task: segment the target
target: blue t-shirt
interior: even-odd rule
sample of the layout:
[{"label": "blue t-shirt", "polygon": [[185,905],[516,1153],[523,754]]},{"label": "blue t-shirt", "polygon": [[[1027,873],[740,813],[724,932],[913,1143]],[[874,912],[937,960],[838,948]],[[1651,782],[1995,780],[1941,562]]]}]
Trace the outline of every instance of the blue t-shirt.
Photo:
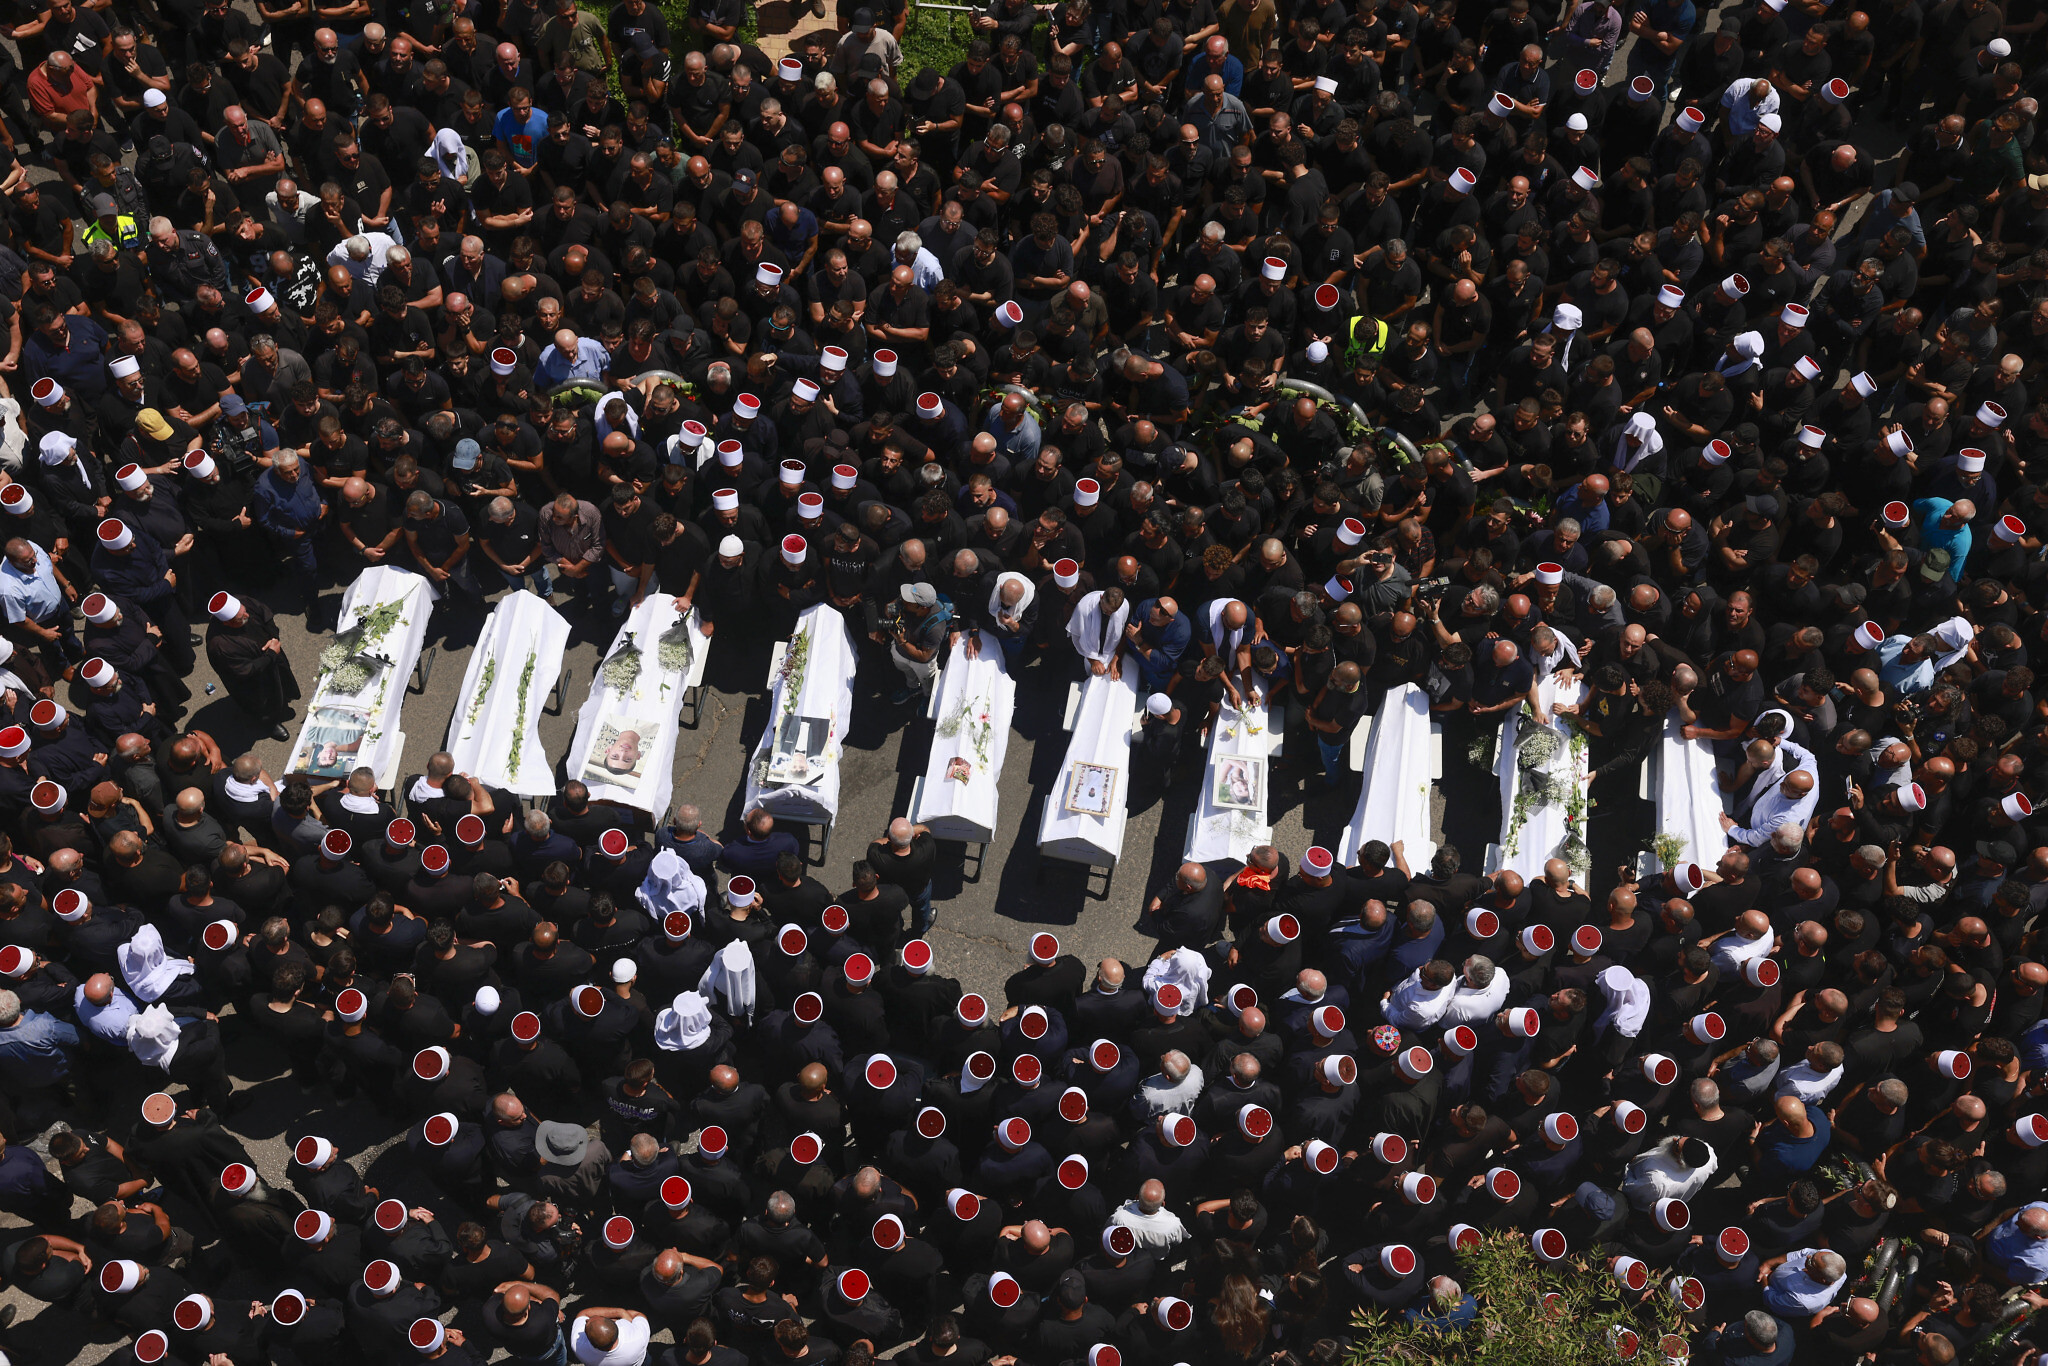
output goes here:
[{"label": "blue t-shirt", "polygon": [[545,137],[548,129],[548,117],[537,107],[530,107],[528,115],[523,124],[511,106],[501,110],[496,117],[493,128],[494,136],[506,144],[516,162],[522,166],[530,167],[536,164],[536,148]]}]

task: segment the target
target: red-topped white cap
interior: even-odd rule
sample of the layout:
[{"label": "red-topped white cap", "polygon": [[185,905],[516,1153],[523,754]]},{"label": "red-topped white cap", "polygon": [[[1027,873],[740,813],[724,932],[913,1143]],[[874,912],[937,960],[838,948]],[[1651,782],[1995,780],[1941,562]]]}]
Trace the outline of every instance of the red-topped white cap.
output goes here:
[{"label": "red-topped white cap", "polygon": [[1040,932],[1033,935],[1029,945],[1029,954],[1033,962],[1042,965],[1050,965],[1058,959],[1060,947],[1059,941],[1055,935],[1047,932]]},{"label": "red-topped white cap", "polygon": [[1501,928],[1499,914],[1489,909],[1481,907],[1468,910],[1465,919],[1466,932],[1470,937],[1480,940],[1490,940],[1499,934]]},{"label": "red-topped white cap", "polygon": [[433,1046],[417,1051],[412,1064],[413,1072],[419,1079],[430,1082],[440,1080],[448,1074],[450,1067],[450,1055],[445,1047]]},{"label": "red-topped white cap", "polygon": [[905,1238],[904,1226],[900,1218],[893,1214],[884,1214],[875,1220],[871,1228],[871,1238],[876,1248],[882,1251],[893,1251],[901,1247]]},{"label": "red-topped white cap", "polygon": [[1402,1051],[1397,1057],[1397,1065],[1403,1074],[1411,1080],[1418,1080],[1434,1071],[1435,1059],[1428,1049],[1420,1046],[1412,1046]]},{"label": "red-topped white cap", "polygon": [[1345,1015],[1339,1007],[1326,1005],[1317,1008],[1311,1012],[1310,1021],[1312,1029],[1325,1039],[1334,1038],[1345,1029]]},{"label": "red-topped white cap", "polygon": [[211,1325],[214,1319],[213,1304],[206,1295],[194,1293],[178,1301],[173,1310],[173,1322],[176,1327],[185,1333],[195,1333],[203,1331]]},{"label": "red-topped white cap", "polygon": [[1653,1208],[1654,1217],[1659,1227],[1667,1232],[1683,1232],[1690,1224],[1690,1209],[1683,1200],[1668,1197],[1659,1199]]},{"label": "red-topped white cap", "polygon": [[1408,1173],[1403,1176],[1401,1182],[1401,1194],[1408,1204],[1418,1206],[1433,1203],[1436,1196],[1436,1178],[1423,1173]]},{"label": "red-topped white cap", "polygon": [[1303,1147],[1303,1160],[1308,1169],[1323,1177],[1334,1174],[1341,1162],[1341,1154],[1334,1146],[1320,1139],[1312,1139]]},{"label": "red-topped white cap", "polygon": [[1078,563],[1070,558],[1064,558],[1055,562],[1053,569],[1054,582],[1062,589],[1071,588],[1078,584],[1080,569]]},{"label": "red-topped white cap", "polygon": [[1277,946],[1293,943],[1300,936],[1300,923],[1294,915],[1282,913],[1271,917],[1263,925],[1262,932],[1269,942]]},{"label": "red-topped white cap", "polygon": [[1034,1089],[1040,1084],[1043,1074],[1043,1063],[1035,1054],[1023,1053],[1014,1058],[1011,1066],[1012,1078],[1019,1085],[1027,1089]]},{"label": "red-topped white cap", "polygon": [[994,312],[994,319],[998,325],[1007,329],[1019,326],[1024,321],[1024,314],[1020,305],[1013,299],[998,306]]},{"label": "red-topped white cap", "polygon": [[1537,583],[1547,586],[1561,585],[1564,572],[1563,565],[1552,562],[1544,562],[1537,565],[1534,576]]},{"label": "red-topped white cap", "polygon": [[1062,1120],[1070,1124],[1079,1124],[1087,1119],[1089,1111],[1089,1102],[1087,1093],[1077,1086],[1070,1086],[1061,1092],[1058,1103],[1058,1112]]},{"label": "red-topped white cap", "polygon": [[2014,792],[2001,799],[2000,806],[2001,813],[2010,820],[2015,821],[2025,820],[2032,815],[2033,807],[2029,799],[2022,793]]},{"label": "red-topped white cap", "polygon": [[97,539],[101,545],[111,550],[120,550],[128,548],[133,543],[133,535],[128,526],[117,519],[108,518],[99,522],[97,530]]},{"label": "red-topped white cap", "polygon": [[1099,1074],[1106,1074],[1115,1070],[1121,1060],[1121,1050],[1115,1042],[1107,1039],[1097,1039],[1090,1045],[1089,1060],[1091,1068]]},{"label": "red-topped white cap", "polygon": [[1375,1135],[1370,1144],[1374,1156],[1380,1161],[1388,1165],[1397,1165],[1406,1160],[1409,1149],[1408,1141],[1401,1135],[1389,1132],[1382,1132]]},{"label": "red-topped white cap", "polygon": [[870,981],[874,974],[874,962],[865,953],[855,953],[847,958],[842,967],[842,973],[846,982],[850,985],[862,985]]},{"label": "red-topped white cap", "polygon": [[1695,1014],[1688,1022],[1688,1030],[1695,1043],[1711,1043],[1720,1041],[1727,1033],[1726,1023],[1718,1013],[1711,1011]]},{"label": "red-topped white cap", "polygon": [[1987,464],[1985,453],[1981,450],[1973,448],[1965,448],[1958,453],[1957,464],[1959,470],[1966,473],[1981,473]]},{"label": "red-topped white cap", "polygon": [[1631,1135],[1640,1134],[1647,1125],[1648,1115],[1642,1108],[1631,1101],[1623,1100],[1616,1102],[1610,1114],[1610,1118],[1623,1133]]},{"label": "red-topped white cap", "polygon": [[935,1140],[943,1135],[947,1126],[947,1118],[944,1112],[933,1106],[925,1106],[918,1112],[915,1123],[918,1134],[928,1140]]},{"label": "red-topped white cap", "polygon": [[781,544],[781,557],[786,564],[795,567],[803,564],[807,556],[807,541],[802,535],[790,534],[783,538]]},{"label": "red-topped white cap", "polygon": [[1444,1032],[1443,1041],[1446,1047],[1454,1054],[1461,1057],[1470,1056],[1477,1051],[1479,1040],[1477,1032],[1469,1025],[1459,1024]]},{"label": "red-topped white cap", "polygon": [[1061,1187],[1070,1191],[1078,1190],[1088,1182],[1090,1174],[1090,1164],[1085,1156],[1078,1154],[1070,1154],[1062,1160],[1057,1169],[1056,1176]]},{"label": "red-topped white cap", "polygon": [[998,1122],[995,1128],[996,1138],[1007,1150],[1018,1151],[1031,1141],[1031,1127],[1028,1121],[1020,1117],[1011,1117]]},{"label": "red-topped white cap", "polygon": [[1380,1267],[1385,1274],[1399,1279],[1414,1274],[1420,1262],[1415,1252],[1408,1245],[1396,1243],[1383,1246],[1379,1253]]},{"label": "red-topped white cap", "polygon": [[1562,1145],[1572,1141],[1578,1136],[1579,1126],[1574,1116],[1564,1113],[1547,1115],[1542,1124],[1542,1132],[1549,1141]]},{"label": "red-topped white cap", "polygon": [[1571,938],[1572,953],[1577,956],[1590,958],[1599,952],[1603,942],[1602,932],[1596,927],[1591,925],[1584,925],[1575,930]]},{"label": "red-topped white cap", "polygon": [[1076,481],[1073,499],[1075,505],[1083,507],[1096,505],[1100,498],[1100,484],[1092,478],[1083,478]]},{"label": "red-topped white cap", "polygon": [[368,1264],[363,1273],[363,1285],[370,1293],[379,1297],[387,1297],[398,1289],[403,1279],[398,1267],[391,1260],[379,1259]]},{"label": "red-topped white cap", "polygon": [[939,395],[929,391],[918,395],[917,406],[919,416],[926,420],[935,420],[942,416],[944,405]]},{"label": "red-topped white cap", "polygon": [[1655,1085],[1668,1086],[1674,1083],[1678,1074],[1678,1067],[1674,1060],[1661,1054],[1651,1053],[1645,1055],[1640,1059],[1639,1066],[1642,1076]]},{"label": "red-topped white cap", "polygon": [[2012,544],[2019,542],[2026,533],[2026,527],[2023,521],[2014,515],[2008,514],[2002,516],[1994,526],[1993,535],[2002,542]]},{"label": "red-topped white cap", "polygon": [[1358,1074],[1356,1060],[1348,1054],[1333,1054],[1325,1057],[1320,1064],[1319,1070],[1323,1080],[1333,1085],[1349,1085],[1355,1083]]},{"label": "red-topped white cap", "polygon": [[334,1007],[337,1016],[346,1023],[355,1023],[360,1021],[367,1012],[368,999],[361,990],[354,988],[347,988],[335,998]]},{"label": "red-topped white cap", "polygon": [[1519,932],[1518,941],[1523,950],[1532,955],[1539,955],[1551,952],[1555,947],[1555,936],[1547,925],[1529,925]]},{"label": "red-topped white cap", "polygon": [[875,376],[879,378],[889,378],[896,374],[898,367],[898,355],[892,350],[884,348],[873,351],[871,359],[872,369]]},{"label": "red-topped white cap", "polygon": [[1568,1240],[1563,1232],[1553,1227],[1545,1227],[1535,1230],[1531,1235],[1530,1240],[1532,1249],[1540,1259],[1546,1262],[1558,1262],[1568,1253]]},{"label": "red-topped white cap", "polygon": [[945,1195],[949,1211],[958,1219],[964,1222],[971,1221],[977,1217],[980,1211],[980,1197],[972,1192],[961,1188],[950,1188]]},{"label": "red-topped white cap", "polygon": [[1633,1293],[1640,1293],[1647,1289],[1650,1271],[1645,1263],[1633,1257],[1623,1256],[1616,1259],[1613,1266],[1613,1277],[1620,1288]]},{"label": "red-topped white cap", "polygon": [[1955,1050],[1945,1050],[1937,1054],[1935,1061],[1937,1070],[1944,1076],[1953,1080],[1965,1080],[1971,1075],[1972,1063],[1968,1054]]},{"label": "red-topped white cap", "polygon": [[988,1018],[988,1002],[979,993],[967,993],[960,998],[954,1009],[956,1019],[964,1027],[971,1029],[981,1027]]},{"label": "red-topped white cap", "polygon": [[334,1221],[330,1215],[319,1210],[307,1209],[298,1214],[294,1221],[294,1235],[299,1241],[311,1244],[324,1241],[333,1231]]},{"label": "red-topped white cap", "polygon": [[1908,812],[1918,812],[1925,809],[1927,802],[1924,788],[1919,783],[1910,783],[1897,789],[1900,807]]},{"label": "red-topped white cap", "polygon": [[1157,1127],[1160,1138],[1171,1147],[1185,1148],[1193,1143],[1197,1135],[1197,1126],[1192,1117],[1184,1114],[1166,1114],[1159,1117]]},{"label": "red-topped white cap", "polygon": [[838,1274],[835,1284],[841,1296],[851,1302],[858,1302],[866,1297],[871,1287],[870,1279],[867,1273],[856,1268],[842,1271]]},{"label": "red-topped white cap", "polygon": [[429,1145],[435,1147],[443,1147],[453,1140],[459,1128],[459,1118],[452,1112],[442,1112],[428,1118],[422,1125],[422,1136]]},{"label": "red-topped white cap", "polygon": [[1261,1106],[1254,1104],[1247,1104],[1239,1107],[1236,1120],[1240,1132],[1245,1139],[1254,1142],[1261,1142],[1272,1134],[1274,1123],[1271,1113]]},{"label": "red-topped white cap", "polygon": [[699,1155],[705,1159],[715,1161],[723,1157],[729,1146],[728,1136],[723,1126],[705,1126],[699,1135]]},{"label": "red-topped white cap", "polygon": [[824,1147],[823,1141],[816,1133],[807,1131],[795,1137],[790,1143],[789,1152],[791,1159],[799,1165],[808,1166],[814,1163],[822,1156]]},{"label": "red-topped white cap", "polygon": [[541,1035],[541,1023],[539,1015],[530,1011],[522,1011],[514,1016],[510,1026],[511,1033],[515,1040],[524,1043],[533,1041]]},{"label": "red-topped white cap", "polygon": [[987,1293],[990,1300],[997,1308],[1006,1310],[1015,1306],[1021,1298],[1022,1290],[1015,1278],[1004,1272],[995,1272],[989,1278],[987,1284]]},{"label": "red-topped white cap", "polygon": [[1504,1166],[1495,1166],[1487,1172],[1485,1180],[1486,1188],[1495,1199],[1504,1203],[1512,1200],[1518,1196],[1521,1188],[1521,1178],[1511,1169]]},{"label": "red-topped white cap", "polygon": [[1049,1016],[1042,1006],[1033,1005],[1025,1008],[1019,1018],[1019,1030],[1028,1039],[1035,1041],[1043,1038],[1049,1030]]}]

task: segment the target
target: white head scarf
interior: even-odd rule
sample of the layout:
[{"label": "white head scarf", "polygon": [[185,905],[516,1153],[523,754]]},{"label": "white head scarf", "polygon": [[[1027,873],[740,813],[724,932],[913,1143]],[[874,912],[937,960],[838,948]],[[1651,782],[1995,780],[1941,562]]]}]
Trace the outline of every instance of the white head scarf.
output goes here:
[{"label": "white head scarf", "polygon": [[1191,948],[1183,947],[1148,963],[1143,979],[1143,984],[1148,993],[1162,983],[1171,983],[1182,988],[1182,1000],[1177,1015],[1184,1017],[1192,1014],[1198,1003],[1207,1002],[1211,970],[1206,957]]},{"label": "white head scarf", "polygon": [[[1641,463],[1661,452],[1664,446],[1663,439],[1656,429],[1655,419],[1648,414],[1638,412],[1629,419],[1622,436],[1618,437],[1612,460],[1613,465],[1617,470],[1632,471]],[[1629,446],[1629,437],[1637,438],[1642,444],[1632,452]]]},{"label": "white head scarf", "polygon": [[[1027,576],[1013,571],[1000,574],[992,588],[988,604],[988,610],[992,618],[1014,621],[1021,617],[1030,607],[1035,598],[1036,586]],[[1022,586],[1022,595],[1013,608],[1006,609],[1001,602],[1001,594],[1005,585],[1013,580]]]},{"label": "white head scarf", "polygon": [[1724,356],[1716,365],[1716,372],[1725,377],[1739,376],[1758,366],[1763,347],[1763,338],[1760,332],[1750,331],[1739,334],[1734,340],[1733,345],[1739,360],[1730,360]]},{"label": "white head scarf", "polygon": [[671,911],[682,911],[690,915],[694,929],[701,926],[708,891],[701,877],[673,849],[664,849],[655,856],[642,883],[635,893],[636,899],[658,923]]},{"label": "white head scarf", "polygon": [[699,992],[709,999],[716,999],[730,1018],[751,1023],[756,1003],[756,970],[751,952],[744,940],[735,939],[722,948],[699,983]]},{"label": "white head scarf", "polygon": [[459,181],[463,179],[467,162],[466,152],[461,135],[451,128],[443,128],[437,135],[431,147],[431,154],[443,175]]},{"label": "white head scarf", "polygon": [[1068,634],[1074,647],[1084,660],[1107,663],[1114,655],[1121,644],[1123,630],[1132,608],[1131,598],[1127,597],[1107,619],[1101,609],[1103,590],[1096,590],[1085,596],[1077,606],[1069,621]]},{"label": "white head scarf", "polygon": [[1945,670],[1964,657],[1976,631],[1967,618],[1955,616],[1934,627],[1930,633],[1946,648],[1946,652],[1935,661],[1934,668],[1937,673]]},{"label": "white head scarf", "polygon": [[662,1011],[656,1019],[656,1046],[669,1051],[691,1050],[702,1046],[711,1035],[712,1017],[706,997],[695,991],[685,991],[675,997],[671,1007]]},{"label": "white head scarf", "polygon": [[172,987],[177,978],[195,972],[194,965],[188,960],[168,957],[159,932],[154,925],[145,924],[130,941],[116,949],[117,965],[132,995],[142,1002],[155,1002]]},{"label": "white head scarf", "polygon": [[157,1003],[130,1018],[128,1030],[128,1046],[140,1062],[167,1070],[178,1049],[180,1036],[179,1026],[167,1007]]},{"label": "white head scarf", "polygon": [[1616,1028],[1625,1037],[1634,1038],[1638,1036],[1650,1010],[1652,995],[1649,985],[1623,967],[1611,966],[1600,973],[1596,979],[1607,1000],[1606,1008],[1595,1024],[1596,1033],[1602,1033],[1610,1027]]}]

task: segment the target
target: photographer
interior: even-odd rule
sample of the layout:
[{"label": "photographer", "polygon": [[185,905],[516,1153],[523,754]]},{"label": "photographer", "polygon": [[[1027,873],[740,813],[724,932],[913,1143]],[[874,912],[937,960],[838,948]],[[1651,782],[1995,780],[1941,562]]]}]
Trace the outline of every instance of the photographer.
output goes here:
[{"label": "photographer", "polygon": [[936,672],[938,655],[948,637],[954,609],[930,584],[911,583],[901,586],[897,599],[883,608],[881,629],[871,634],[871,638],[889,647],[890,661],[905,678],[905,686],[891,696],[892,706],[909,701]]}]

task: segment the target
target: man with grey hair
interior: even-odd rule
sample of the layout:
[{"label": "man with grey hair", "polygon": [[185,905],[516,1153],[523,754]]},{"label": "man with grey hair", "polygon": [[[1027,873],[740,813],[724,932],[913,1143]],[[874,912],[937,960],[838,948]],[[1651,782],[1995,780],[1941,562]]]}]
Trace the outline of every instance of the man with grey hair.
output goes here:
[{"label": "man with grey hair", "polygon": [[[540,541],[540,514],[523,502],[501,495],[492,498],[486,506],[478,541],[485,558],[515,592],[531,583],[533,592],[545,599],[553,594],[553,577]],[[464,445],[473,444],[466,440],[458,443],[458,455]]]},{"label": "man with grey hair", "polygon": [[1205,1072],[1182,1051],[1172,1050],[1159,1057],[1159,1071],[1144,1080],[1132,1101],[1132,1114],[1141,1121],[1149,1121],[1162,1115],[1190,1113],[1205,1086]]},{"label": "man with grey hair", "polygon": [[1794,1336],[1791,1325],[1783,1323],[1771,1312],[1759,1308],[1746,1312],[1739,1323],[1728,1324],[1701,1346],[1707,1359],[1748,1366],[1783,1366],[1794,1356]]},{"label": "man with grey hair", "polygon": [[1505,1006],[1509,988],[1509,979],[1487,955],[1473,954],[1466,959],[1460,979],[1454,985],[1454,996],[1438,1023],[1445,1030],[1459,1024],[1477,1025],[1489,1020]]},{"label": "man with grey hair", "polygon": [[709,885],[713,885],[714,864],[722,847],[720,842],[702,830],[702,818],[698,806],[685,802],[675,807],[666,826],[657,836],[656,849],[674,851]]},{"label": "man with grey hair", "polygon": [[[894,244],[894,263],[910,266],[913,272],[913,283],[919,288],[931,292],[945,279],[945,272],[936,256],[924,246],[923,240],[917,232],[906,230],[898,235]],[[891,177],[895,178],[892,172],[883,172]]]},{"label": "man with grey hair", "polygon": [[81,1042],[77,1027],[55,1016],[26,1008],[13,990],[0,990],[0,1086],[4,1086],[25,1129],[33,1133],[55,1117],[55,1092],[73,1079]]},{"label": "man with grey hair", "polygon": [[1786,1316],[1810,1317],[1832,1303],[1847,1284],[1846,1263],[1840,1254],[1825,1248],[1806,1248],[1792,1252],[1771,1272],[1763,1292],[1764,1305],[1774,1313]]}]

